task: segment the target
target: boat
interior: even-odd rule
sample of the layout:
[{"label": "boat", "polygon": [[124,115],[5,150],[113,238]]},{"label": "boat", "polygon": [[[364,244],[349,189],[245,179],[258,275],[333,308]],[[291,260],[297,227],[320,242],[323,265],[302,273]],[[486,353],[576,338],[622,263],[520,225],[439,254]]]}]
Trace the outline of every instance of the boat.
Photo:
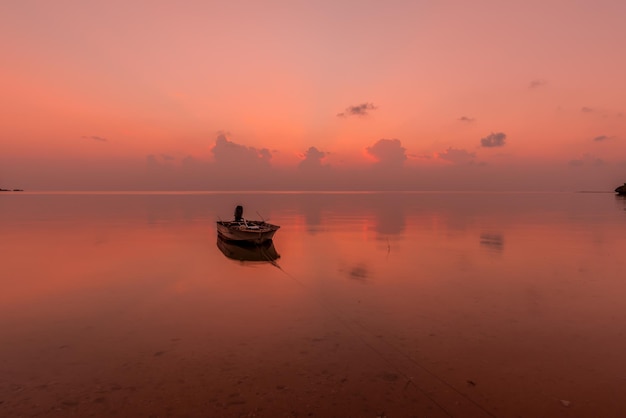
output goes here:
[{"label": "boat", "polygon": [[625,185],[619,186],[615,189],[615,193],[616,193],[619,195],[625,196],[626,194],[626,183],[623,184]]},{"label": "boat", "polygon": [[226,241],[219,237],[217,238],[217,246],[222,253],[228,258],[234,260],[242,262],[265,262],[272,263],[280,257],[275,248],[272,240],[268,240],[260,244],[253,244],[242,242]]},{"label": "boat", "polygon": [[268,223],[263,220],[246,220],[243,216],[243,207],[238,205],[235,209],[234,218],[232,221],[217,221],[217,229],[218,237],[226,241],[237,242],[242,242],[256,244],[260,244],[272,239],[274,235],[280,226]]}]

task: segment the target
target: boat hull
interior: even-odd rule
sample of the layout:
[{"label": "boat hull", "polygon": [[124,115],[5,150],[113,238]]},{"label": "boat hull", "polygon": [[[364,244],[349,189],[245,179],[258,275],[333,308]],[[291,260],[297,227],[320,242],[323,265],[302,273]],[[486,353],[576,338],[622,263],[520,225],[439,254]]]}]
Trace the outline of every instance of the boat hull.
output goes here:
[{"label": "boat hull", "polygon": [[274,235],[279,228],[279,226],[270,224],[263,222],[249,222],[245,223],[239,222],[231,222],[217,221],[217,231],[220,238],[227,241],[251,243],[254,244],[260,244],[272,239]]}]

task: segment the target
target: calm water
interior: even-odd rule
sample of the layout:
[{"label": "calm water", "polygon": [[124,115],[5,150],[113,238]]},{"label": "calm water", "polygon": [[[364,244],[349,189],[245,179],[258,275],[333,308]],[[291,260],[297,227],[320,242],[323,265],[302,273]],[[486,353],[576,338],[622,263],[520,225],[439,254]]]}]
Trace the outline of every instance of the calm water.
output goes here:
[{"label": "calm water", "polygon": [[[336,194],[46,194],[8,193],[0,195],[0,416],[35,416],[348,417],[619,417],[626,411],[626,201],[611,194],[482,194],[478,193]],[[279,259],[270,262],[229,259],[216,244],[215,219],[230,219],[235,204],[243,204],[248,218],[264,217],[282,226],[273,243]],[[251,256],[231,248],[236,259]]]}]

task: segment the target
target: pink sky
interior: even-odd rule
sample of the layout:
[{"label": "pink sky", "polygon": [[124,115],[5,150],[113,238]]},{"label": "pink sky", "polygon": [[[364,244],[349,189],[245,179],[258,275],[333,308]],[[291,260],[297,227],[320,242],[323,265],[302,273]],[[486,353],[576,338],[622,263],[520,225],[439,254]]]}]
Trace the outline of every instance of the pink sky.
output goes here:
[{"label": "pink sky", "polygon": [[626,1],[325,1],[110,1],[106,2],[10,0],[0,3],[0,92],[0,187],[20,187],[32,190],[201,189],[333,189],[610,190],[626,180],[626,24]]}]

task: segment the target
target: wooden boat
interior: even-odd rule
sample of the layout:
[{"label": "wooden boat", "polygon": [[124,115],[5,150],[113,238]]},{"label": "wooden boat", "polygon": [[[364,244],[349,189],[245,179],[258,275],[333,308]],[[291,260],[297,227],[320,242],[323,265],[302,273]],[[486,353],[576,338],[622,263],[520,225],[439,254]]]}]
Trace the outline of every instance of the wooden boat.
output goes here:
[{"label": "wooden boat", "polygon": [[271,224],[264,221],[250,220],[243,219],[243,206],[236,206],[234,220],[230,221],[217,221],[217,231],[220,238],[227,241],[238,242],[244,242],[256,244],[260,244],[266,241],[271,240],[280,226]]},{"label": "wooden boat", "polygon": [[253,244],[242,242],[226,241],[218,237],[217,242],[217,246],[220,250],[227,258],[244,262],[267,262],[272,263],[280,257],[275,248],[272,240],[268,240],[260,244]]},{"label": "wooden boat", "polygon": [[620,195],[626,195],[626,183],[623,184],[625,185],[619,186],[618,186],[615,190],[616,193]]}]

